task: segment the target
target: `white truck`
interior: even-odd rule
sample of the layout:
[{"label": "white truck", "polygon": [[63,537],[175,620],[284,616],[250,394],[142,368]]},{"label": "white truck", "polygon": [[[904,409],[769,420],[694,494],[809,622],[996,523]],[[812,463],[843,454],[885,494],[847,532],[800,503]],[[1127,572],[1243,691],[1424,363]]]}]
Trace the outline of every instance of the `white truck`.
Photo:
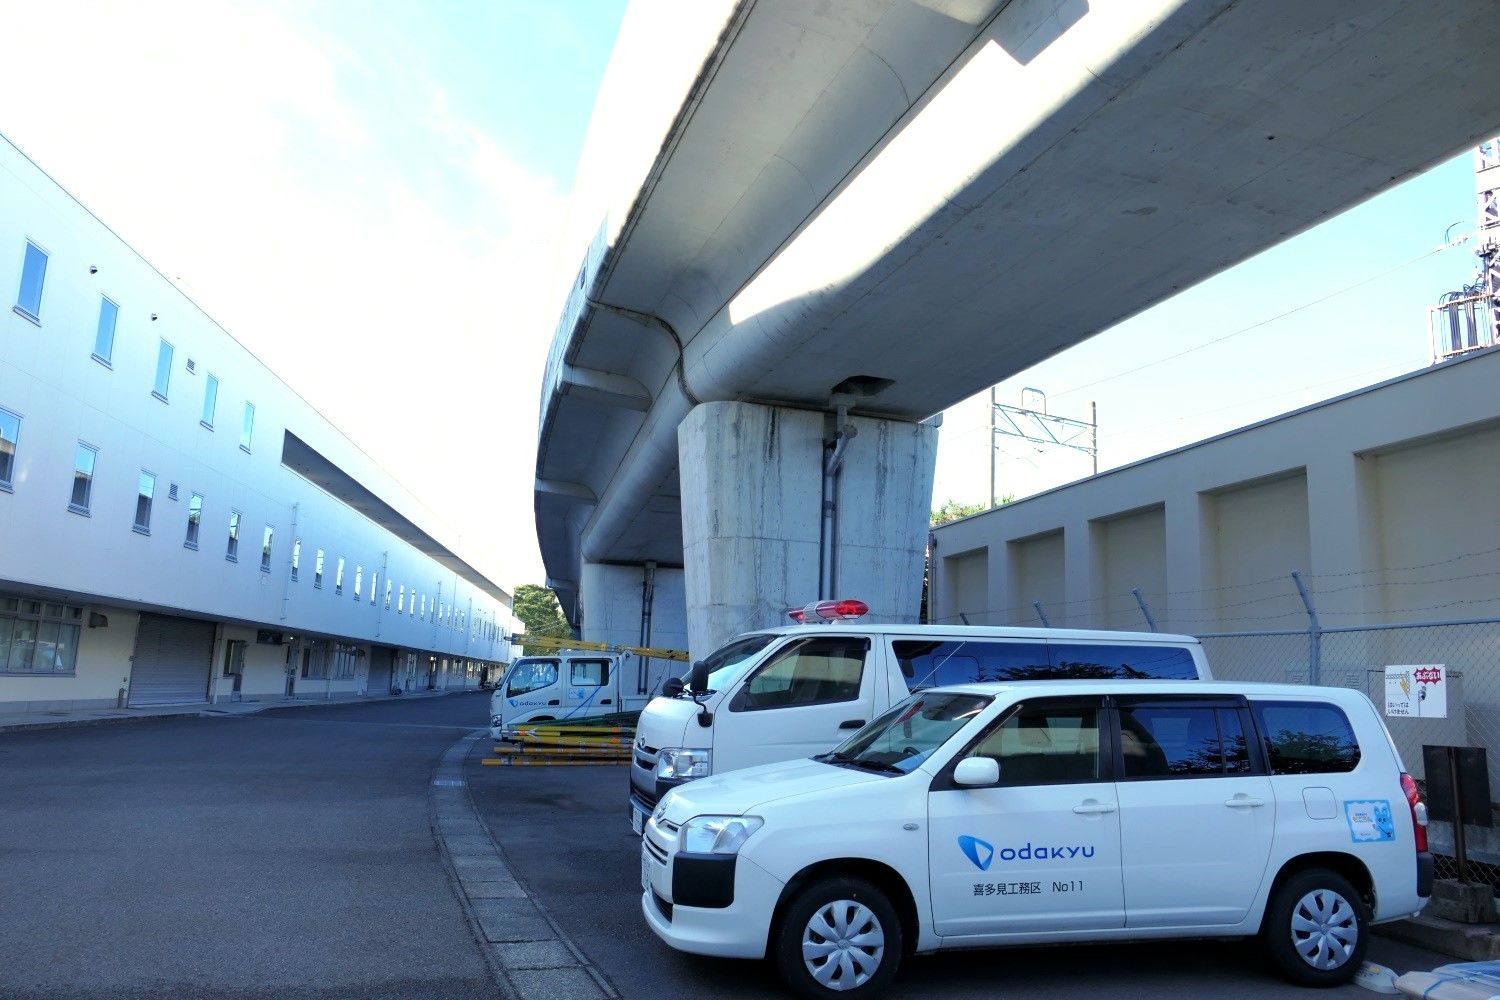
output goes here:
[{"label": "white truck", "polygon": [[665,677],[683,665],[673,661],[687,656],[679,651],[583,643],[596,648],[566,648],[520,658],[514,662],[493,691],[490,704],[491,737],[497,739],[514,739],[514,727],[520,724],[546,722],[566,723],[603,715],[642,710],[660,688]]},{"label": "white truck", "polygon": [[1188,636],[1145,633],[994,627],[860,624],[856,619],[867,611],[862,601],[826,601],[788,614],[801,624],[743,634],[694,665],[687,685],[673,677],[646,707],[638,721],[630,771],[629,809],[632,828],[638,834],[665,791],[691,780],[738,769],[823,753],[919,688],[984,681],[1141,679],[1212,680],[1200,642]]}]

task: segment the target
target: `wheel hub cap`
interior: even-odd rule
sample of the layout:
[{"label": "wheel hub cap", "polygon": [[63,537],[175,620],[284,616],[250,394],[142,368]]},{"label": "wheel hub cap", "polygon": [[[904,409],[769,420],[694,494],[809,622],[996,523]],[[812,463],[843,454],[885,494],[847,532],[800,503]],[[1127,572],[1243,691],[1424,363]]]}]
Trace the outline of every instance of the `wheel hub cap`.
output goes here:
[{"label": "wheel hub cap", "polygon": [[1293,948],[1307,964],[1316,969],[1327,971],[1339,968],[1349,961],[1359,940],[1359,926],[1355,909],[1342,895],[1332,890],[1318,889],[1304,895],[1293,908],[1290,931]]},{"label": "wheel hub cap", "polygon": [[838,900],[820,907],[807,922],[802,938],[802,952],[807,970],[820,985],[835,991],[852,990],[869,981],[881,965],[885,946],[883,928],[873,912],[856,900]]}]

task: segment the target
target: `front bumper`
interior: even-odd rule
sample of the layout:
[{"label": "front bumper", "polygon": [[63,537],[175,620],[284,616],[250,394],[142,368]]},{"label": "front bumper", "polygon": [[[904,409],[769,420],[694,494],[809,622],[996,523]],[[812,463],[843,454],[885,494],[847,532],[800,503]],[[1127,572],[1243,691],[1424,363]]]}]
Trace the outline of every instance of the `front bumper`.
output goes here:
[{"label": "front bumper", "polygon": [[[678,870],[675,837],[662,832],[653,821],[647,825],[642,844],[643,891],[641,899],[642,913],[653,932],[671,947],[684,952],[717,957],[755,959],[765,958],[770,923],[785,884],[745,857],[727,857],[711,861],[696,855],[684,858],[683,870]],[[714,904],[709,906],[689,905],[678,898]]]},{"label": "front bumper", "polygon": [[630,785],[629,804],[631,812],[640,820],[632,823],[633,830],[642,827],[666,792],[693,779],[659,779],[655,776],[656,752],[638,746],[633,748],[630,770]]}]

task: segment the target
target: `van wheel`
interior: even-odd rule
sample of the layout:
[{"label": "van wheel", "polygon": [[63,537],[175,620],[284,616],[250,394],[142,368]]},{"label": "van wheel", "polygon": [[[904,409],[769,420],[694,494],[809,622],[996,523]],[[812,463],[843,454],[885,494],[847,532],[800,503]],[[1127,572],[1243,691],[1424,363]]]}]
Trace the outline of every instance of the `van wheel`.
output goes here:
[{"label": "van wheel", "polygon": [[1313,869],[1293,875],[1278,888],[1269,903],[1262,931],[1262,942],[1273,962],[1289,980],[1302,986],[1326,987],[1344,984],[1353,979],[1362,964],[1368,945],[1368,915],[1366,905],[1353,885],[1344,877],[1325,869]]},{"label": "van wheel", "polygon": [[893,906],[882,892],[863,879],[836,877],[818,881],[801,892],[790,904],[778,930],[774,955],[781,976],[794,994],[812,1000],[834,997],[869,997],[883,990],[893,980],[902,952],[902,928]]}]

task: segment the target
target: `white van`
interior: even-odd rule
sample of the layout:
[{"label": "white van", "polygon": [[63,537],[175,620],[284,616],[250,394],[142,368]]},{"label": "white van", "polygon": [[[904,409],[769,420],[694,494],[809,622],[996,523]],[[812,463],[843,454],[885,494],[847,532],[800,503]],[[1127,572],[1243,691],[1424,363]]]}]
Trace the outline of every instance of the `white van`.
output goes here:
[{"label": "white van", "polygon": [[[696,666],[699,690],[671,682],[641,713],[632,757],[629,800],[632,829],[638,834],[662,794],[683,782],[746,767],[812,755],[829,749],[917,689],[962,682],[1057,679],[1212,679],[1201,645],[1191,637],[1166,634],[970,626],[872,625],[842,619],[825,625],[796,625],[747,634],[734,639]],[[846,613],[864,610],[859,602],[837,602],[837,609]]]},{"label": "white van", "polygon": [[650,696],[622,695],[623,656],[619,654],[565,650],[545,655],[523,657],[515,661],[492,693],[490,706],[492,739],[508,739],[514,736],[514,726],[523,723],[555,721],[559,723],[643,708]]},{"label": "white van", "polygon": [[720,775],[673,789],[657,806],[642,839],[642,912],[654,932],[675,949],[712,956],[774,960],[789,987],[802,997],[865,997],[883,988],[907,955],[970,947],[1197,937],[1259,937],[1275,967],[1294,982],[1321,987],[1348,981],[1362,965],[1370,925],[1418,913],[1433,884],[1424,807],[1373,704],[1362,693],[1346,689],[1225,683],[1044,681],[947,687],[916,692],[828,754]]}]

